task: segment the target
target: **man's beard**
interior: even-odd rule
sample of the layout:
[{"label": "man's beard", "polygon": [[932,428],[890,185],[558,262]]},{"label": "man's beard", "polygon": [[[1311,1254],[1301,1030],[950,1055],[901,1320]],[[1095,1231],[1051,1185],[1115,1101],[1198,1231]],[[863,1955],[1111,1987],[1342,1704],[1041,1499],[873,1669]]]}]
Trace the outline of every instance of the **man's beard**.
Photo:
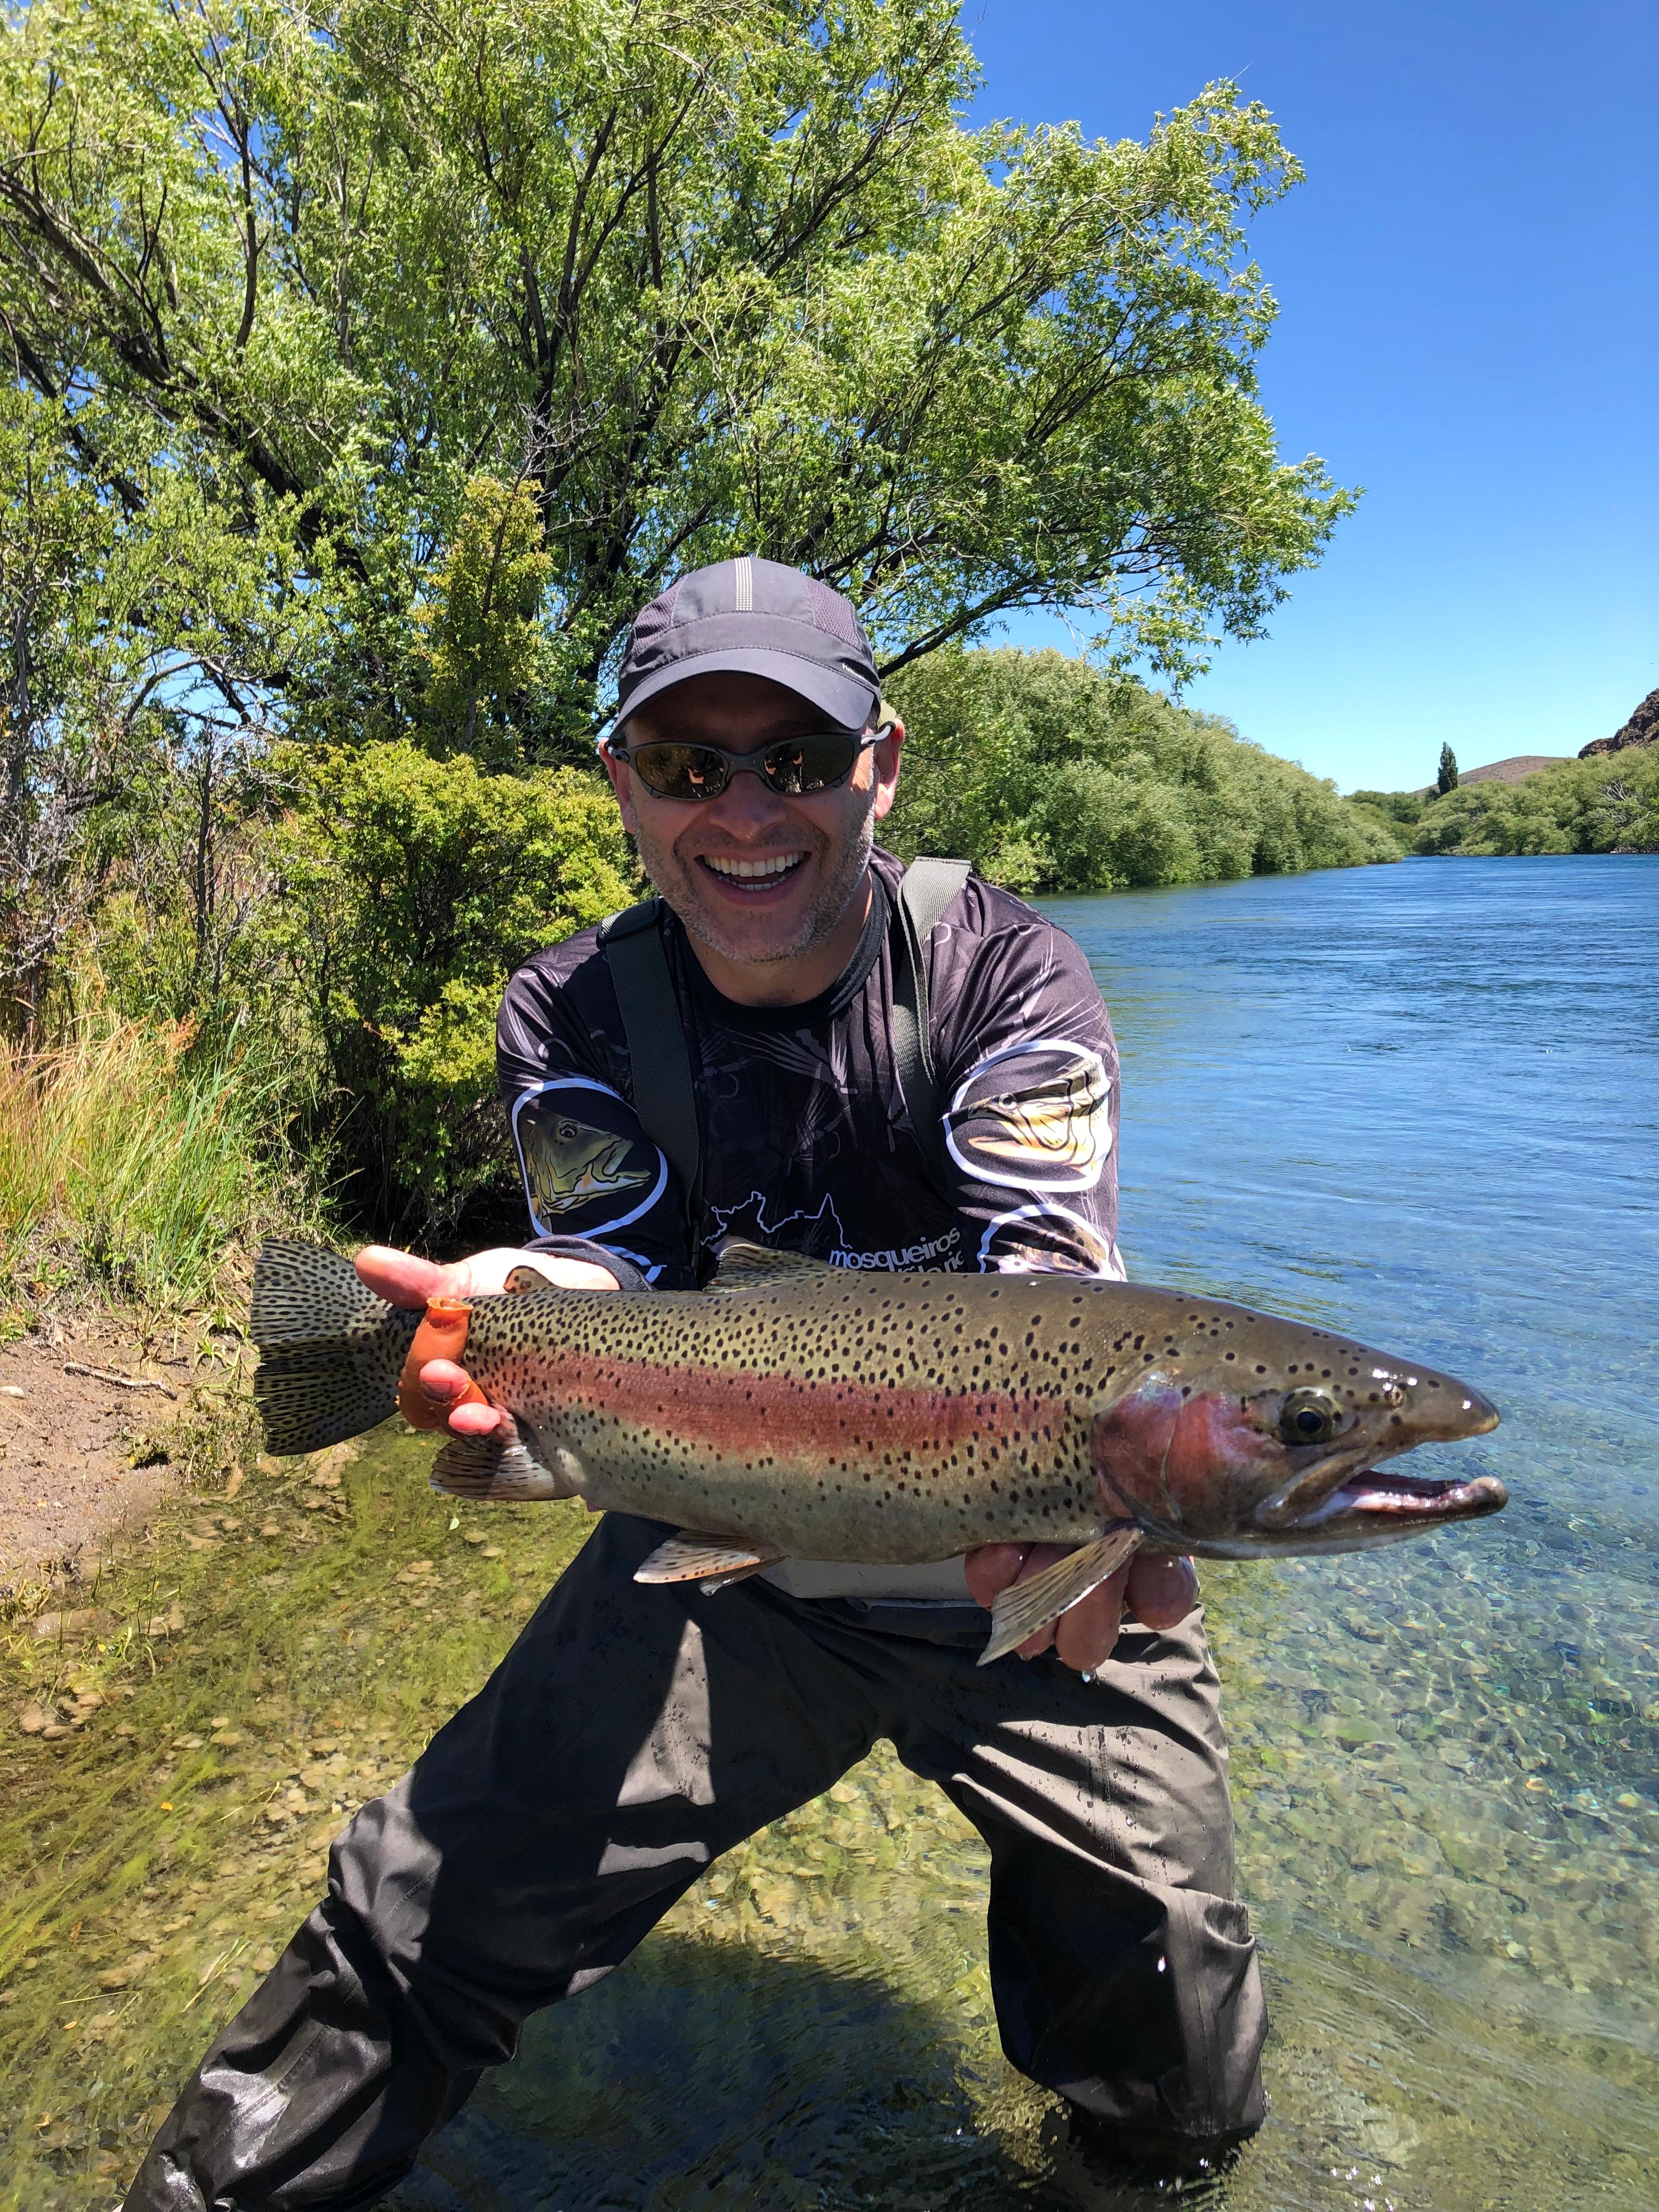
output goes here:
[{"label": "man's beard", "polygon": [[[802,915],[793,938],[760,951],[726,928],[726,919],[701,885],[697,860],[682,862],[668,846],[652,852],[644,841],[636,841],[641,861],[650,880],[691,935],[720,957],[745,964],[769,964],[800,958],[831,938],[865,876],[873,843],[873,812],[867,810],[842,849],[839,865],[824,876],[818,890]],[[824,838],[817,849],[834,853],[835,841]]]}]

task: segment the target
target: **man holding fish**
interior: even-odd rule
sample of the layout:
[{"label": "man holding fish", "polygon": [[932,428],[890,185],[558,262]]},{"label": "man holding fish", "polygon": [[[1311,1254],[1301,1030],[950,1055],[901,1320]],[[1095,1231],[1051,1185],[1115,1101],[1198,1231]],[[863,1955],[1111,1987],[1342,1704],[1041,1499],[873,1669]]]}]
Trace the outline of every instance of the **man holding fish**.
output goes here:
[{"label": "man holding fish", "polygon": [[616,1966],[719,1853],[826,1789],[884,1735],[976,1825],[991,1846],[990,1962],[1001,2037],[1012,2063],[1067,2100],[1079,2135],[1116,2157],[1190,2170],[1260,2124],[1265,2010],[1244,1908],[1234,1899],[1224,1740],[1188,1547],[1219,1553],[1376,1542],[1502,1504],[1498,1487],[1386,1479],[1370,1462],[1496,1421],[1475,1393],[1315,1330],[1122,1282],[1115,1238],[1117,1055],[1100,995],[1075,945],[1016,898],[960,875],[919,902],[872,833],[892,804],[904,731],[883,712],[871,649],[848,602],[794,570],[744,557],[681,577],[633,625],[604,762],[660,902],[538,955],[508,984],[499,1031],[501,1076],[536,1237],[448,1267],[372,1248],[356,1267],[273,1247],[254,1297],[263,1404],[274,1449],[356,1432],[399,1403],[447,1438],[434,1480],[463,1495],[581,1497],[611,1510],[483,1690],[335,1844],[327,1897],[202,2064],[134,2182],[130,2209],[364,2206],[392,2188],[532,2013]]}]

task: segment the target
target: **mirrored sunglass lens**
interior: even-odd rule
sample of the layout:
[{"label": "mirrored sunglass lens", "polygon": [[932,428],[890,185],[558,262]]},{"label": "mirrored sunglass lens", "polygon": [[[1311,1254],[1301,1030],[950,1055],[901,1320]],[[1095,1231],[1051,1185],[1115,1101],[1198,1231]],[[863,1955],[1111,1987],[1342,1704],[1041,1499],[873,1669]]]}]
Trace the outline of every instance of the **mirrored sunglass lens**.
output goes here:
[{"label": "mirrored sunglass lens", "polygon": [[764,758],[765,778],[774,789],[785,795],[803,795],[833,786],[847,776],[857,752],[857,740],[841,733],[826,733],[790,741],[769,749]]},{"label": "mirrored sunglass lens", "polygon": [[725,788],[727,780],[726,767],[718,752],[701,746],[662,743],[639,747],[631,752],[631,763],[648,787],[659,795],[683,799],[713,798]]}]

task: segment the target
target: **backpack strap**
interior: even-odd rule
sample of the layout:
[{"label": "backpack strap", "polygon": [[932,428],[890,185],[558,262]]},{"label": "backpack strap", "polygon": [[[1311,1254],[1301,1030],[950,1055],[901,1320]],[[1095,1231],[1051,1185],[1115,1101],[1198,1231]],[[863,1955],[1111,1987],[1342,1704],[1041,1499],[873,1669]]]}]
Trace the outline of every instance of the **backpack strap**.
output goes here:
[{"label": "backpack strap", "polygon": [[929,936],[971,873],[969,861],[923,857],[912,861],[902,879],[895,911],[892,1039],[896,1070],[911,1124],[936,1188],[947,1199],[951,1194],[951,1164],[943,1132],[938,1079],[932,1057],[925,948]]},{"label": "backpack strap", "polygon": [[700,1118],[684,1027],[661,936],[659,900],[650,898],[606,919],[599,935],[620,1008],[629,1054],[635,1111],[645,1133],[669,1161],[680,1183],[692,1237],[691,1260],[696,1265],[702,1206]]}]

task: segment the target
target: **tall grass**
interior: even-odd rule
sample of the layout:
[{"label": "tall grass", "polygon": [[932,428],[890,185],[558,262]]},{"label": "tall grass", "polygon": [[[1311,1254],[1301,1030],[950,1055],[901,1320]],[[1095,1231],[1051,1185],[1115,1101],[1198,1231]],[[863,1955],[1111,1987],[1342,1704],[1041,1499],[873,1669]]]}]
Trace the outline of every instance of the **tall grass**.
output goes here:
[{"label": "tall grass", "polygon": [[270,1230],[314,1222],[322,1210],[316,1184],[286,1153],[281,1079],[234,1048],[192,1052],[191,1029],[88,1022],[65,1045],[34,1055],[0,1045],[0,1302],[15,1316],[70,1285],[161,1309],[210,1304],[227,1263]]}]

